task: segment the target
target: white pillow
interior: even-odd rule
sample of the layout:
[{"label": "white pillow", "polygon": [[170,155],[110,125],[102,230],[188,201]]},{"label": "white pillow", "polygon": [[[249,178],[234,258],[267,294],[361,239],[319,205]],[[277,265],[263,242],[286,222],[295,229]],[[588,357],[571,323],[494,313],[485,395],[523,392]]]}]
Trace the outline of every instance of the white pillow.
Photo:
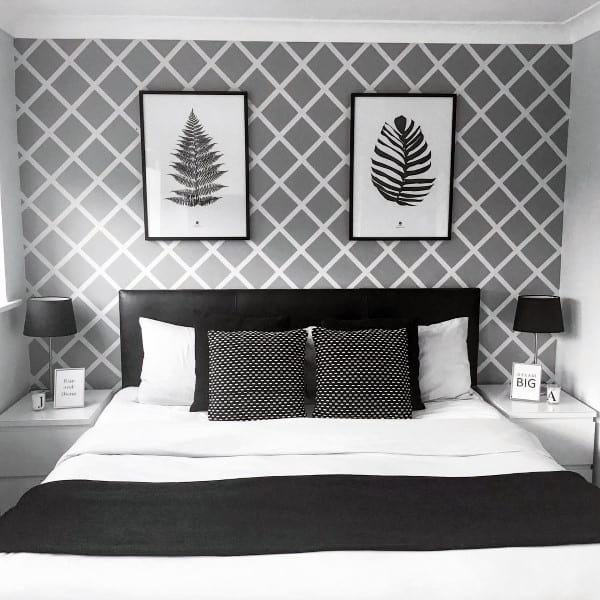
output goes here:
[{"label": "white pillow", "polygon": [[139,321],[141,329],[144,354],[138,397],[138,402],[146,404],[173,405],[181,405],[188,406],[192,404],[194,398],[195,380],[195,333],[193,327],[185,327],[141,317]]},{"label": "white pillow", "polygon": [[468,317],[462,317],[431,325],[418,327],[420,371],[419,382],[422,401],[429,401],[444,398],[454,398],[470,392],[471,386],[470,368],[467,345]]}]

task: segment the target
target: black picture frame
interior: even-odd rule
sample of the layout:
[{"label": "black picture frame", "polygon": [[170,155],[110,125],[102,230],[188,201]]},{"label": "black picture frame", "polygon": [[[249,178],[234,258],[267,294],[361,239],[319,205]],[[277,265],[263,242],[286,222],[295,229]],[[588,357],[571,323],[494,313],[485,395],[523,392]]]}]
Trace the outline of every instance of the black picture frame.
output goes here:
[{"label": "black picture frame", "polygon": [[[141,151],[145,240],[150,241],[195,241],[240,240],[250,240],[250,212],[249,179],[248,118],[248,93],[244,91],[155,91],[141,90],[139,96]],[[239,235],[222,235],[218,234],[212,235],[187,236],[169,235],[154,235],[149,232],[149,209],[146,146],[148,137],[144,103],[146,97],[159,95],[168,96],[178,95],[183,96],[239,96],[243,98],[243,126],[241,130],[244,136],[243,145],[244,164],[243,168],[244,184],[244,208],[245,214],[243,222],[244,232]],[[180,129],[182,124],[178,123],[172,127]]]},{"label": "black picture frame", "polygon": [[[456,116],[457,95],[452,93],[352,93],[351,98],[351,120],[350,153],[349,209],[349,240],[381,241],[422,240],[434,241],[451,239],[454,171]],[[357,191],[355,183],[356,170],[355,163],[357,152],[356,146],[357,100],[361,98],[394,98],[409,99],[417,101],[421,98],[430,98],[445,99],[451,101],[450,129],[449,167],[447,209],[448,213],[447,228],[443,235],[361,235],[357,233],[354,225],[357,200],[355,196]]]}]

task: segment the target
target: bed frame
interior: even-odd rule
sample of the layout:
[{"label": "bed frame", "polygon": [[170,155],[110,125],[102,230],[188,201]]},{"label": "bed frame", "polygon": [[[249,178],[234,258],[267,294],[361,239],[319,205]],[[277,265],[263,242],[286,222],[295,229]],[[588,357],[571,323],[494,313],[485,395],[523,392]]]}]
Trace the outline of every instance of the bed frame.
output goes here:
[{"label": "bed frame", "polygon": [[122,387],[139,385],[143,354],[139,317],[145,317],[181,325],[193,325],[193,311],[236,312],[251,315],[273,315],[290,314],[292,329],[320,324],[322,318],[352,318],[401,316],[417,318],[423,325],[463,316],[469,317],[468,346],[472,386],[477,385],[477,364],[478,358],[480,290],[476,288],[400,289],[356,289],[346,290],[324,289],[284,290],[120,290],[119,295],[122,374]]}]

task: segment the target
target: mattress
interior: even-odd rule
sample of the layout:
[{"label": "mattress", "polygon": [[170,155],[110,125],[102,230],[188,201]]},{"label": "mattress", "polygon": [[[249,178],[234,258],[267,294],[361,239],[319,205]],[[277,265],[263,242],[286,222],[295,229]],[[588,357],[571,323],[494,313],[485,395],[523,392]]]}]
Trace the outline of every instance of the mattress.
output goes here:
[{"label": "mattress", "polygon": [[[63,456],[46,481],[85,479],[120,481],[192,481],[279,475],[335,474],[465,476],[556,470],[562,469],[532,435],[509,422],[473,392],[462,399],[432,402],[411,421],[386,421],[286,419],[280,421],[241,423],[209,423],[205,413],[189,413],[187,408],[137,404],[135,387],[118,393],[95,425]],[[573,545],[557,547],[481,549],[428,552],[323,552],[300,554],[228,557],[92,557],[22,553],[0,555],[0,573],[3,597],[17,600],[39,598],[69,600],[85,596],[89,599],[177,599],[252,600],[339,599],[350,600],[433,599],[499,599],[507,596],[530,599],[596,598],[600,583],[600,545]]]}]

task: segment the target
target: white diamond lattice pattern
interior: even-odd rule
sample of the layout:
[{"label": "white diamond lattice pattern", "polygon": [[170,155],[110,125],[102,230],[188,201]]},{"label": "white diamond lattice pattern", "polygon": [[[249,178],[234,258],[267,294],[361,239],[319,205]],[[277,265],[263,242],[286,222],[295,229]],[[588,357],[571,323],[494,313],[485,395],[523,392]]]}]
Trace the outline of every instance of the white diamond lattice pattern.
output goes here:
[{"label": "white diamond lattice pattern", "polygon": [[[526,292],[557,293],[559,285],[563,199],[569,108],[571,53],[570,46],[228,42],[93,40],[16,40],[16,89],[27,285],[29,294],[73,296],[80,330],[75,337],[57,340],[57,366],[85,366],[91,387],[119,387],[120,371],[117,291],[121,288],[299,288],[316,287],[477,286],[482,287],[480,381],[506,381],[513,361],[530,359],[532,340],[511,330],[516,295]],[[138,90],[247,90],[250,103],[249,125],[251,212],[251,242],[145,242],[143,229],[138,100]],[[453,235],[450,242],[348,242],[349,103],[352,91],[456,92],[458,96]],[[34,339],[30,345],[33,384],[47,382],[46,341]],[[540,350],[546,377],[553,377],[555,343],[545,338]]]}]

